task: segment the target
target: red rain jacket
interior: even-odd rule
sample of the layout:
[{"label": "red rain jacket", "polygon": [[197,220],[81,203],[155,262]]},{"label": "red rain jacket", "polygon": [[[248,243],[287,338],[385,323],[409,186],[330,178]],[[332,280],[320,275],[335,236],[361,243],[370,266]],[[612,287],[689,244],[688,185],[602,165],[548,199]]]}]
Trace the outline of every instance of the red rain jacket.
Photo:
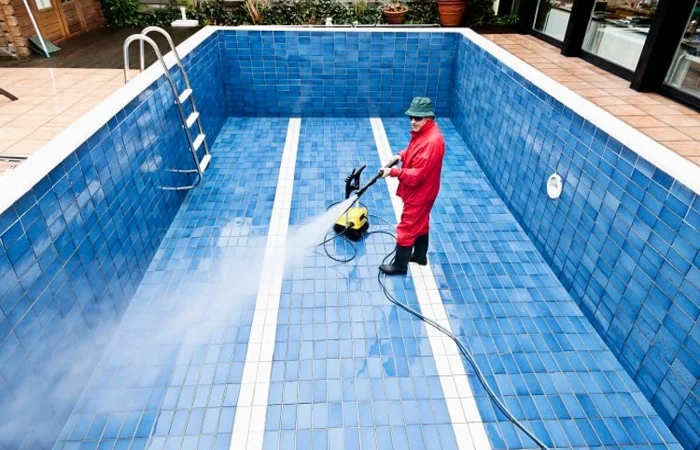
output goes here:
[{"label": "red rain jacket", "polygon": [[407,148],[399,153],[402,163],[401,168],[391,168],[390,176],[399,178],[397,194],[403,201],[403,210],[400,221],[397,227],[397,243],[401,246],[412,246],[417,237],[428,233],[430,213],[439,192],[442,166],[445,149],[444,139],[440,130],[434,120],[430,120],[417,132],[411,131],[411,139]]}]

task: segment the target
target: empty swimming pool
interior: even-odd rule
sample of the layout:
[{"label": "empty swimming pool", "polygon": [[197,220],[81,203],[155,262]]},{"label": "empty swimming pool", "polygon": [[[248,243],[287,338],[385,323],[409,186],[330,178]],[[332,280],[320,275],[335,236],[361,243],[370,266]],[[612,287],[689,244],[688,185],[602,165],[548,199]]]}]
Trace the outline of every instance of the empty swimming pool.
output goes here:
[{"label": "empty swimming pool", "polygon": [[[335,449],[538,448],[492,402],[471,366],[449,339],[387,301],[377,280],[377,267],[395,244],[389,235],[373,234],[357,243],[357,257],[343,265],[308,244],[303,225],[344,197],[344,179],[354,167],[367,165],[371,173],[408,144],[410,125],[403,113],[414,96],[431,97],[447,144],[442,186],[431,220],[430,264],[388,281],[388,288],[397,299],[448,327],[470,349],[487,382],[518,421],[551,448],[697,448],[698,432],[700,210],[696,167],[644,138],[471,32],[206,27],[180,46],[212,156],[201,183],[191,191],[162,190],[192,183],[193,175],[173,172],[193,166],[172,92],[159,66],[151,67],[32,159],[1,179],[0,215],[0,444],[5,448],[176,448]],[[374,216],[371,230],[392,230],[401,207],[391,182],[380,181],[361,198]],[[556,171],[564,181],[560,199],[548,198],[545,180]],[[340,255],[352,250],[335,240],[329,250]]]}]

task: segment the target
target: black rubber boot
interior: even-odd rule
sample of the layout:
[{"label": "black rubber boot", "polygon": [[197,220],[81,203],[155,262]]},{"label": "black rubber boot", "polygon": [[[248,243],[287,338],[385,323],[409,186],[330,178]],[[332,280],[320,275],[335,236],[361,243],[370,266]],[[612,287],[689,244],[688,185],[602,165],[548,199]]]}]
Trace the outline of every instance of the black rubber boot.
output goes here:
[{"label": "black rubber boot", "polygon": [[413,253],[410,259],[410,262],[414,262],[422,266],[427,265],[427,254],[429,243],[429,238],[428,233],[424,235],[419,237],[415,240],[413,248]]},{"label": "black rubber boot", "polygon": [[396,253],[392,264],[382,264],[378,269],[387,275],[403,275],[407,273],[408,268],[408,264],[411,253],[412,247],[404,247],[397,244],[396,249]]}]

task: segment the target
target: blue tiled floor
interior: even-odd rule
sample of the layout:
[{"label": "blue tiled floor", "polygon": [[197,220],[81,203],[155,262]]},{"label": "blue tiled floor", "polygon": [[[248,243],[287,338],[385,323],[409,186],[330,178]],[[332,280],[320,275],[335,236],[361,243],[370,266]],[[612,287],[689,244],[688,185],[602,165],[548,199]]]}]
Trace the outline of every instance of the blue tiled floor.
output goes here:
[{"label": "blue tiled floor", "polygon": [[[294,268],[283,282],[264,443],[264,449],[421,449],[456,448],[455,438],[423,324],[387,302],[381,292],[376,276],[380,260],[393,249],[394,241],[385,235],[368,236],[360,245],[357,258],[346,265],[333,262],[320,249],[304,261],[303,267]],[[380,162],[368,119],[323,119],[303,118],[302,123],[290,222],[290,233],[295,233],[297,225],[324,211],[332,202],[342,200],[344,195],[344,179],[353,168],[366,164],[364,183],[377,171]],[[373,213],[392,220],[393,211],[388,192],[383,183],[379,183],[361,198]],[[412,282],[404,277],[394,285],[397,296],[418,307]],[[337,257],[344,257],[349,248],[340,243],[329,245],[329,251]],[[371,229],[393,229],[375,222]]]},{"label": "blue tiled floor", "polygon": [[[228,448],[252,318],[259,267],[264,251],[288,119],[228,119],[213,148],[213,161],[203,185],[189,194],[159,249],[108,351],[63,431],[55,448]],[[557,280],[490,185],[449,120],[439,120],[448,141],[443,186],[432,220],[430,260],[454,331],[471,347],[487,378],[516,417],[553,448],[675,448],[675,440]],[[282,288],[263,448],[337,449],[456,448],[456,444],[424,325],[386,301],[375,276],[379,262],[395,245],[390,237],[374,234],[359,244],[357,258],[347,265],[333,262],[319,249],[287,273]],[[344,179],[353,167],[367,164],[366,182],[380,164],[368,119],[303,118],[290,219],[290,233],[344,195]],[[465,364],[490,441],[495,448],[534,448],[533,444],[495,409],[469,366]],[[362,198],[370,212],[393,222],[393,211],[386,187],[380,182]],[[409,125],[405,118],[383,120],[394,153],[407,144]],[[414,286],[409,276],[390,280],[397,298],[418,309]],[[328,251],[341,257],[351,250],[343,243],[332,243]],[[372,217],[373,229],[393,230]]]},{"label": "blue tiled floor", "polygon": [[[490,184],[449,120],[438,120],[447,142],[442,189],[431,219],[430,259],[453,330],[471,348],[490,384],[504,400],[510,411],[549,446],[564,448],[680,448],[668,429],[602,341],[536,250]],[[465,361],[466,367],[489,438],[494,448],[536,448],[532,441],[497,411]],[[394,154],[404,148],[408,141],[408,123],[405,118],[384,119],[385,128]]]},{"label": "blue tiled floor", "polygon": [[64,429],[55,448],[171,448],[228,449],[257,288],[257,268],[264,248],[289,119],[228,119],[212,148],[213,159],[202,185],[190,193],[167,233],[108,351]]}]

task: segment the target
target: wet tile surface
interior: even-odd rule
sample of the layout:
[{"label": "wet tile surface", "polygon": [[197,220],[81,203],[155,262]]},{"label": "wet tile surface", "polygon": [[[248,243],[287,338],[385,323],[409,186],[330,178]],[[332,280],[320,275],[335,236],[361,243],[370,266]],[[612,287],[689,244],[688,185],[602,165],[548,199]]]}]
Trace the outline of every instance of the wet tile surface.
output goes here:
[{"label": "wet tile surface", "polygon": [[107,352],[62,432],[56,448],[146,448],[228,448],[247,346],[261,262],[259,256],[265,244],[288,119],[228,119],[212,149],[213,158],[204,183],[187,197],[159,248]]},{"label": "wet tile surface", "polygon": [[[335,449],[456,448],[455,439],[424,324],[386,301],[377,279],[377,267],[396,242],[385,234],[371,234],[358,243],[356,258],[345,264],[332,261],[320,247],[302,259],[283,280],[264,441],[264,448]],[[367,165],[361,181],[367,182],[380,165],[369,119],[306,119],[302,121],[290,222],[290,235],[297,233],[300,225],[326,210],[329,205],[344,198],[344,179],[356,166]],[[378,217],[393,221],[394,214],[386,187],[380,181],[361,198],[372,214],[370,231],[385,230],[393,232],[393,227],[382,224]],[[390,282],[389,289],[400,299],[419,309],[413,284],[409,277],[400,277]],[[338,259],[351,258],[354,252],[346,241],[336,240],[327,244],[328,253]]]},{"label": "wet tile surface", "polygon": [[[495,191],[449,120],[438,120],[446,139],[446,153],[441,192],[431,218],[431,244],[429,256],[453,329],[473,353],[486,379],[516,418],[548,446],[560,448],[622,448],[629,445],[638,448],[681,448],[662,421],[584,316]],[[493,448],[534,448],[534,443],[497,410],[478,381],[471,366],[465,360],[465,366]],[[407,120],[383,119],[393,152],[403,149],[408,141]]]},{"label": "wet tile surface", "polygon": [[[103,360],[62,431],[56,448],[229,448],[251,329],[252,315],[275,193],[288,119],[228,119],[213,148],[214,159],[202,186],[185,198]],[[494,190],[449,120],[440,120],[447,142],[443,187],[432,217],[430,263],[453,330],[470,347],[486,379],[514,416],[552,448],[678,448],[672,435],[588,322]],[[376,277],[377,266],[394,245],[392,237],[377,232],[357,243],[357,256],[346,264],[332,261],[321,247],[292,260],[282,284],[262,448],[370,448],[456,448],[454,433],[424,324],[386,301]],[[344,197],[344,178],[353,168],[366,164],[366,182],[380,163],[369,119],[303,119],[294,179],[288,249],[295,250],[294,236],[306,239],[302,225]],[[463,360],[492,448],[533,448],[533,444],[497,410],[478,381],[472,367]],[[393,206],[381,181],[361,199],[370,210],[371,231],[392,231]],[[406,118],[389,118],[383,121],[394,154],[405,147],[409,136]],[[389,279],[388,288],[398,299],[419,310],[414,283],[409,276]],[[331,241],[326,250],[339,260],[353,256],[354,250],[344,241]]]}]

